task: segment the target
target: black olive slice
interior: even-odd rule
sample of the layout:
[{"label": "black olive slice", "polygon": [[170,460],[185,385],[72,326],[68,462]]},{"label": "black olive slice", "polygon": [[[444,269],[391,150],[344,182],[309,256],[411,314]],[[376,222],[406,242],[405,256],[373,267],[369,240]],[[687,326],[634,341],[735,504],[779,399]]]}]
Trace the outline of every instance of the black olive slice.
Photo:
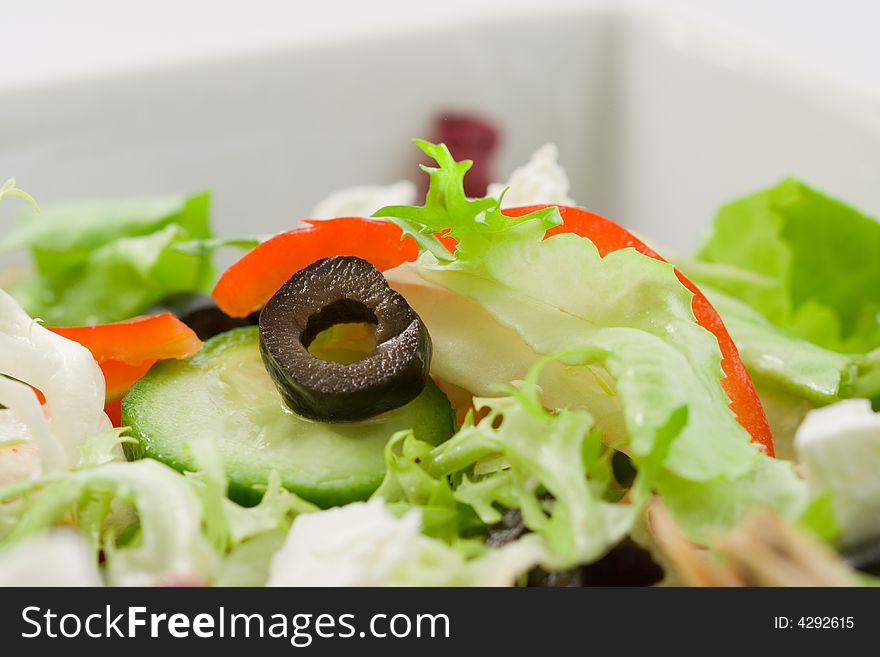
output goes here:
[{"label": "black olive slice", "polygon": [[[654,561],[650,552],[627,536],[598,560],[593,563],[559,571],[548,571],[538,566],[527,572],[526,583],[528,587],[642,586],[651,586],[660,582],[664,576],[664,569]],[[489,528],[486,544],[496,548],[513,542],[531,531],[524,525],[520,509],[506,509],[500,522]]]},{"label": "black olive slice", "polygon": [[848,564],[855,569],[876,576],[880,576],[880,537],[873,540],[865,542],[849,549],[843,553],[843,555]]},{"label": "black olive slice", "polygon": [[[362,420],[404,405],[417,397],[427,382],[432,349],[430,337],[422,321],[401,295],[390,288],[381,273],[366,260],[351,256],[337,256],[317,261],[293,275],[266,304],[260,315],[260,346],[264,364],[287,406],[298,415],[321,421],[339,422]],[[365,358],[347,364],[321,359],[310,353],[308,348],[317,335],[332,326],[346,323],[368,323],[376,326],[376,348]]]}]

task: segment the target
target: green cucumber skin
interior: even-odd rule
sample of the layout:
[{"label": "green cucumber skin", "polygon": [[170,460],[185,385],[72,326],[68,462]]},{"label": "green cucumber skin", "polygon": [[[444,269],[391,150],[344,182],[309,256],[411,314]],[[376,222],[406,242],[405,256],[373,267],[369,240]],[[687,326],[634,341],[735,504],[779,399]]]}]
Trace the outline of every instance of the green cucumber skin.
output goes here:
[{"label": "green cucumber skin", "polygon": [[[379,451],[395,431],[412,428],[417,438],[437,445],[454,433],[454,413],[445,395],[431,381],[414,401],[403,407],[366,421],[340,424],[315,423],[294,415],[285,407],[282,413],[276,409],[284,404],[262,365],[257,327],[243,327],[211,338],[197,354],[183,361],[170,360],[157,363],[130,390],[122,402],[122,421],[138,442],[124,446],[127,459],[153,458],[181,471],[197,470],[184,445],[185,440],[199,436],[217,437],[230,435],[220,425],[230,420],[235,427],[237,418],[254,411],[253,404],[233,409],[207,391],[217,370],[237,363],[251,369],[242,376],[244,396],[256,389],[258,413],[263,412],[284,430],[290,417],[291,440],[304,431],[313,443],[326,425],[329,453],[326,465],[333,470],[348,454],[332,441],[355,439],[350,442],[352,450],[359,450],[358,432],[368,435],[376,447],[366,447],[370,461],[378,461]],[[229,498],[247,507],[259,503],[270,469],[277,469],[286,488],[323,508],[365,499],[380,485],[384,475],[384,466],[344,475],[339,472],[325,481],[302,475],[296,463],[273,463],[272,468],[263,468],[238,454],[236,459],[225,455]],[[254,436],[246,434],[239,440],[223,439],[216,442],[236,451],[252,449],[244,444]],[[205,404],[215,412],[200,413]],[[255,426],[245,419],[245,426]]]}]

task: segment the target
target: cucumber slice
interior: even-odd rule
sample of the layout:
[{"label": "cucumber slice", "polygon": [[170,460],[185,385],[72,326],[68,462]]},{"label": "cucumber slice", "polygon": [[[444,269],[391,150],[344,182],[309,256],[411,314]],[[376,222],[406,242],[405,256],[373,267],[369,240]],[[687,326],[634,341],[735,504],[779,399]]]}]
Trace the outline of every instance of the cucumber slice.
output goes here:
[{"label": "cucumber slice", "polygon": [[447,398],[431,381],[417,398],[401,407],[362,421],[347,423],[325,423],[306,419],[291,412],[284,404],[261,359],[257,326],[232,330],[207,341],[201,351],[187,360],[161,361],[133,386],[122,402],[122,423],[130,428],[138,443],[126,446],[128,459],[151,457],[181,471],[196,469],[186,443],[203,437],[214,441],[225,463],[231,499],[247,505],[258,503],[271,471],[276,469],[288,489],[319,506],[329,507],[367,498],[381,483],[385,469],[383,449],[388,440],[396,431],[412,429],[418,439],[437,445],[451,436],[454,430],[454,415]]}]

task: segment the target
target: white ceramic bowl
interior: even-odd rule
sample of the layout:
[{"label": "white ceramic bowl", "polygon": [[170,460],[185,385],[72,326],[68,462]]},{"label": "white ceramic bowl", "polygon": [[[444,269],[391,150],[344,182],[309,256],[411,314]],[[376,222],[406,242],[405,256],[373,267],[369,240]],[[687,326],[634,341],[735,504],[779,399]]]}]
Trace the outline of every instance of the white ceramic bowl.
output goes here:
[{"label": "white ceramic bowl", "polygon": [[837,85],[671,18],[639,12],[583,9],[523,20],[498,20],[335,45],[305,45],[280,51],[6,93],[0,118],[0,172],[12,174],[43,202],[85,196],[117,196],[214,189],[216,230],[225,234],[268,232],[289,227],[330,191],[355,184],[386,183],[415,175],[416,152],[409,139],[426,135],[433,114],[447,108],[474,111],[496,120],[505,134],[497,169],[504,175],[544,141],[556,141],[573,183],[573,196],[585,205],[678,249],[690,249],[721,202],[796,175],[876,215],[880,215],[880,105],[846,93]]}]

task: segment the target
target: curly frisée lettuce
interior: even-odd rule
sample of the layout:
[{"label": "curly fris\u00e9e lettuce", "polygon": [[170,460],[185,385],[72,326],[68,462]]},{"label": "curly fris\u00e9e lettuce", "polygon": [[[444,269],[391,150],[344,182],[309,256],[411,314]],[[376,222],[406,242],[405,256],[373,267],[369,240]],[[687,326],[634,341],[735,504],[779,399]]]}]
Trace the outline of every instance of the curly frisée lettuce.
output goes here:
[{"label": "curly fris\u00e9e lettuce", "polygon": [[[502,215],[498,199],[466,200],[460,184],[468,162],[455,163],[444,147],[418,143],[424,151],[439,161],[440,169],[429,170],[430,186],[425,206],[417,209],[383,208],[377,216],[393,215],[413,233],[427,234],[445,230],[458,239],[456,255],[441,260],[436,257],[437,243],[421,256],[414,266],[421,277],[477,302],[500,324],[514,330],[539,355],[575,349],[561,360],[570,365],[598,364],[614,379],[633,453],[642,457],[651,452],[658,431],[680,407],[688,408],[688,420],[671,446],[664,466],[684,477],[697,480],[739,476],[751,470],[758,458],[758,453],[728,407],[729,399],[721,386],[720,350],[714,336],[696,323],[691,307],[692,295],[677,279],[672,266],[626,248],[601,257],[591,240],[568,233],[544,239],[545,230],[560,222],[557,210],[551,207],[516,219]],[[583,376],[593,376],[585,367]]]},{"label": "curly fris\u00e9e lettuce", "polygon": [[[637,473],[628,496],[615,482],[610,460],[615,450],[604,446],[590,413],[582,409],[547,410],[537,382],[541,369],[556,357],[545,358],[508,396],[475,400],[476,407],[488,412],[477,422],[470,413],[457,435],[437,447],[416,440],[410,431],[395,434],[386,448],[387,472],[385,481],[375,494],[400,514],[415,507],[423,512],[423,532],[446,539],[462,551],[474,549],[467,537],[477,535],[479,524],[492,525],[500,521],[503,508],[519,508],[526,527],[534,533],[526,536],[536,563],[553,571],[594,562],[631,531],[651,493],[658,493],[686,532],[694,539],[707,541],[721,531],[733,527],[754,508],[770,508],[786,518],[797,518],[807,509],[807,486],[795,473],[791,463],[760,455],[754,467],[741,476],[694,482],[670,472],[663,464],[688,417],[685,406],[674,412],[648,454],[632,459]],[[626,442],[614,446],[626,450]]]},{"label": "curly fris\u00e9e lettuce", "polygon": [[34,274],[11,291],[32,316],[40,317],[52,325],[80,325],[124,320],[141,313],[153,303],[173,293],[206,291],[212,280],[213,273],[207,249],[184,254],[174,248],[176,244],[211,237],[208,216],[209,194],[201,193],[189,197],[177,196],[110,201],[81,201],[48,205],[23,212],[15,229],[0,242],[0,252],[28,247],[33,255]]},{"label": "curly fris\u00e9e lettuce", "polygon": [[[640,457],[649,454],[660,430],[678,408],[688,407],[688,420],[667,456],[665,466],[681,475],[696,480],[738,476],[751,468],[759,456],[746,431],[737,423],[721,384],[720,352],[714,337],[695,322],[690,308],[691,294],[677,280],[671,266],[629,250],[616,251],[602,258],[590,240],[566,233],[542,241],[542,232],[528,234],[520,231],[496,236],[478,246],[473,239],[462,239],[460,256],[453,265],[442,269],[422,260],[417,266],[423,277],[478,301],[498,322],[515,330],[539,355],[571,350],[561,361],[569,365],[599,365],[610,375],[622,407],[631,450]],[[468,258],[464,255],[479,251],[482,257]]]},{"label": "curly fris\u00e9e lettuce", "polygon": [[596,560],[628,533],[639,509],[637,504],[614,504],[610,460],[612,451],[604,448],[588,411],[563,409],[553,414],[544,408],[536,383],[541,366],[537,366],[525,382],[506,397],[476,400],[476,406],[489,412],[477,423],[471,413],[455,437],[436,447],[417,441],[410,431],[399,433],[389,442],[386,452],[388,466],[386,479],[375,495],[386,499],[435,511],[440,507],[463,516],[469,508],[486,526],[499,522],[502,508],[520,508],[525,525],[544,540],[545,550],[540,562],[548,568],[560,569]]},{"label": "curly fris\u00e9e lettuce", "polygon": [[[603,377],[607,394],[619,404],[627,434],[622,445],[641,472],[635,491],[656,491],[682,501],[708,493],[699,518],[682,513],[686,529],[702,536],[733,523],[757,500],[789,516],[798,514],[806,500],[790,465],[770,466],[728,408],[729,400],[721,385],[720,351],[716,338],[696,322],[691,308],[692,294],[678,281],[672,266],[626,248],[601,257],[591,240],[568,233],[544,239],[545,230],[559,223],[559,214],[553,206],[515,219],[501,214],[499,199],[466,199],[460,183],[470,163],[454,161],[443,145],[416,143],[441,166],[427,169],[431,183],[424,208],[386,207],[375,214],[391,218],[418,239],[423,253],[412,267],[423,279],[477,303],[501,327],[514,331],[538,357],[553,354],[584,377]],[[548,519],[539,502],[516,491],[515,468],[497,436],[485,424],[465,425],[456,437],[427,454],[412,440],[401,439],[401,455],[419,454],[420,468],[429,475],[463,477],[451,492],[457,503],[467,503],[485,522],[497,517],[497,506],[521,506],[527,526],[544,536],[561,562],[596,556],[621,534],[615,519],[607,517],[594,496],[566,495],[567,487],[577,485],[583,494],[584,474],[571,471],[571,454],[583,449],[591,415],[574,415],[545,396],[542,403],[559,412],[552,421],[567,422],[580,418],[564,456],[557,454],[552,468],[541,461],[551,449],[539,417],[513,412],[524,427],[516,432],[535,449],[525,457],[511,452],[519,466],[546,468],[522,481],[540,482],[563,511],[558,520]],[[510,467],[498,475],[473,481],[467,468],[476,468],[477,459],[503,454]],[[390,456],[389,467],[403,491],[420,490],[418,477]],[[458,240],[457,250],[452,255],[434,235],[447,232]],[[441,496],[442,481],[429,497],[417,496],[418,504],[430,504]],[[522,397],[515,408],[530,406],[537,414],[541,406],[535,399]],[[469,369],[493,371],[492,362],[468,362]],[[491,330],[472,335],[477,342],[494,340]],[[499,410],[502,433],[510,420],[510,411]],[[564,483],[553,481],[555,468],[568,477]],[[480,400],[492,411],[503,402]],[[452,457],[475,452],[476,459]],[[418,311],[419,300],[407,297]],[[723,487],[725,496],[712,494]]]},{"label": "curly fris\u00e9e lettuce", "polygon": [[422,140],[413,140],[425,153],[437,161],[439,167],[420,166],[431,178],[424,206],[385,206],[372,215],[384,218],[400,227],[405,234],[413,236],[421,250],[429,252],[440,262],[449,263],[454,257],[435,234],[443,231],[460,242],[461,238],[474,233],[490,234],[509,229],[515,225],[536,222],[546,230],[562,222],[556,208],[549,208],[531,213],[515,220],[503,215],[500,210],[504,194],[498,199],[491,198],[469,199],[464,192],[464,176],[473,164],[468,160],[456,162],[444,144],[435,145]]}]

